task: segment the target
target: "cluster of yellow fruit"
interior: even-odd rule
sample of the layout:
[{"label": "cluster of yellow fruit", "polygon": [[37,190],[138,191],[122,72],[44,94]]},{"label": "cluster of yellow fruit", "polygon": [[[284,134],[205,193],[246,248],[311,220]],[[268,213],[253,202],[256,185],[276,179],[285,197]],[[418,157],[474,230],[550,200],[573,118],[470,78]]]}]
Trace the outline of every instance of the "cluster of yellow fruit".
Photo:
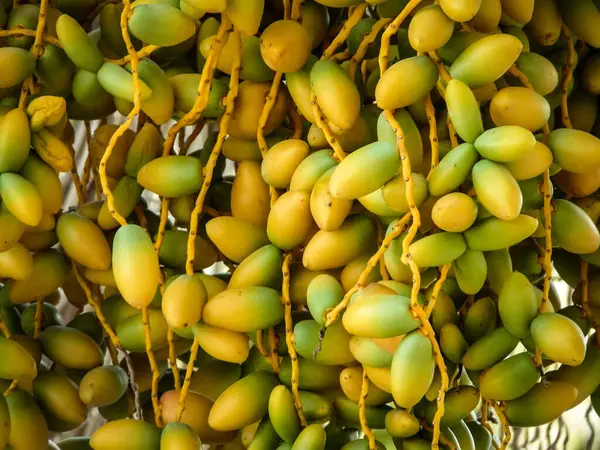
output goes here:
[{"label": "cluster of yellow fruit", "polygon": [[[512,427],[535,427],[551,422],[588,398],[600,409],[600,195],[600,119],[596,95],[600,94],[600,13],[594,0],[122,0],[0,1],[0,392],[0,450],[197,450],[207,445],[224,450],[420,450],[424,449],[487,450],[509,446]],[[106,421],[88,437],[48,440],[81,426],[95,407]],[[87,128],[87,144],[80,155],[74,152],[74,125]],[[552,268],[574,290],[567,300],[558,296]],[[66,202],[60,179],[71,177],[78,204]],[[56,306],[68,302],[78,311],[68,324]],[[160,197],[160,210],[148,206],[151,195]],[[106,122],[115,113],[119,124]]]}]

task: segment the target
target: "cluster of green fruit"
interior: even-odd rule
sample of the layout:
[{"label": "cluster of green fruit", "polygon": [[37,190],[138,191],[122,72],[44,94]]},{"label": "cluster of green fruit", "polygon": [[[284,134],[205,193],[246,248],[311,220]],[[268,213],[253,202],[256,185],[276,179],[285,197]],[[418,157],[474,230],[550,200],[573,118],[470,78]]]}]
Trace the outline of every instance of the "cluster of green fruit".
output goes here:
[{"label": "cluster of green fruit", "polygon": [[[600,52],[600,11],[593,0],[127,0],[44,0],[28,2],[0,0],[0,393],[0,450],[197,450],[201,448],[265,450],[487,450],[509,446],[512,427],[535,427],[550,423],[585,400],[600,408],[600,143]],[[86,437],[48,440],[84,425],[95,408],[106,422]],[[574,290],[568,298],[559,298],[552,269]],[[61,181],[71,177],[78,204],[68,204]],[[74,151],[75,126],[87,129],[85,149]],[[76,312],[71,321],[60,313],[68,302]],[[151,196],[160,198],[160,209],[152,208]],[[494,412],[501,426],[490,426]]]}]

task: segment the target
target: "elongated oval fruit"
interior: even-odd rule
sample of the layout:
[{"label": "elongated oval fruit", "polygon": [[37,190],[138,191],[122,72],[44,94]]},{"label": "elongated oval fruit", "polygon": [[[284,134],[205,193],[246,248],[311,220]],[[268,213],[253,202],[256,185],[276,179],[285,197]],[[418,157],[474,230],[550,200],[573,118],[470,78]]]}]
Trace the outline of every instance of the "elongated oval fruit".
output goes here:
[{"label": "elongated oval fruit", "polygon": [[522,87],[507,87],[498,91],[491,100],[490,107],[490,114],[492,119],[497,126],[514,125],[522,127],[531,131],[540,130],[549,119],[551,111],[548,101],[534,90]]},{"label": "elongated oval fruit", "polygon": [[269,397],[268,410],[272,425],[280,438],[286,442],[293,443],[301,429],[293,397],[290,391],[284,385],[279,385],[273,389]]},{"label": "elongated oval fruit", "polygon": [[161,307],[166,320],[169,325],[174,328],[185,328],[190,327],[201,319],[204,306],[207,300],[207,292],[202,282],[192,275],[182,275],[169,284],[164,292]]},{"label": "elongated oval fruit", "polygon": [[511,162],[522,158],[525,154],[533,149],[536,143],[534,135],[528,130],[522,127],[514,125],[505,125],[493,128],[486,131],[478,137],[474,143],[476,149],[482,156],[493,161],[502,162]]},{"label": "elongated oval fruit", "polygon": [[273,245],[267,245],[258,249],[243,260],[235,269],[228,284],[228,288],[239,288],[253,286],[261,286],[277,288],[281,282],[282,276],[281,270],[282,258],[282,251]]},{"label": "elongated oval fruit", "polygon": [[483,123],[478,103],[471,89],[466,84],[457,79],[453,79],[447,83],[446,92],[446,102],[448,110],[448,114],[453,124],[458,135],[466,142],[472,143],[484,132]]},{"label": "elongated oval fruit", "polygon": [[23,82],[26,78],[32,74],[35,68],[35,59],[32,59],[32,54],[28,51],[24,49],[15,47],[4,47],[0,49],[0,63],[5,67],[11,67],[11,71],[5,71],[0,77],[0,88],[11,88]]},{"label": "elongated oval fruit", "polygon": [[0,378],[8,380],[33,380],[37,375],[37,367],[35,361],[29,352],[15,341],[0,337],[0,354],[4,361],[9,361],[12,363],[3,365],[0,369]]},{"label": "elongated oval fruit", "polygon": [[394,146],[387,142],[378,141],[358,149],[346,157],[334,170],[329,185],[332,196],[343,199],[355,199],[371,193],[381,187],[396,174],[400,166],[400,160],[398,151]]},{"label": "elongated oval fruit", "polygon": [[[144,188],[138,184],[135,178],[128,176],[123,176],[118,182],[112,191],[114,202],[114,207],[116,211],[124,217],[128,217],[134,210],[139,201]],[[109,210],[108,201],[102,203],[97,219],[99,227],[105,230],[114,229],[120,225],[118,221],[113,217]]]},{"label": "elongated oval fruit", "polygon": [[480,0],[441,0],[440,5],[445,14],[451,19],[456,22],[466,22],[472,19],[479,11],[483,2]]},{"label": "elongated oval fruit", "polygon": [[418,419],[412,414],[402,409],[397,409],[387,412],[385,420],[386,426],[386,430],[393,438],[405,438],[413,436],[420,430],[420,425]]},{"label": "elongated oval fruit", "polygon": [[457,325],[453,323],[449,322],[442,327],[440,333],[440,347],[443,354],[451,361],[456,364],[460,364],[463,357],[469,346]]},{"label": "elongated oval fruit", "polygon": [[26,225],[33,226],[38,225],[42,217],[43,212],[42,199],[35,186],[20,175],[11,173],[5,173],[0,176],[0,194],[2,197],[3,205],[18,219]]},{"label": "elongated oval fruit", "polygon": [[159,261],[150,238],[144,229],[136,225],[125,225],[120,228],[114,237],[112,263],[116,283],[123,298],[132,306],[139,309],[150,305],[156,293],[160,276]]},{"label": "elongated oval fruit", "polygon": [[434,87],[439,75],[437,68],[430,58],[426,56],[414,56],[397,62],[384,72],[377,84],[375,92],[376,104],[382,109],[392,110],[408,106],[424,98]]},{"label": "elongated oval fruit", "polygon": [[[340,375],[340,385],[346,396],[354,402],[358,403],[361,394],[362,376],[362,368],[359,366],[351,366],[344,369]],[[392,396],[388,393],[380,389],[370,382],[369,390],[369,394],[365,400],[366,405],[379,405],[388,403],[392,400]]]},{"label": "elongated oval fruit", "polygon": [[454,62],[450,68],[449,72],[452,77],[461,81],[471,87],[478,87],[495,81],[501,77],[516,61],[522,51],[523,45],[519,39],[509,34],[496,34],[483,37],[469,46]]},{"label": "elongated oval fruit", "polygon": [[[187,232],[182,230],[166,230],[163,240],[163,244],[159,252],[159,258],[160,262],[169,267],[183,271],[185,269],[187,258],[187,245],[189,236]],[[217,258],[217,253],[214,247],[205,239],[201,236],[195,236],[195,248],[194,269],[198,271],[210,266],[216,262]]]},{"label": "elongated oval fruit", "polygon": [[332,196],[330,189],[330,181],[335,168],[331,168],[321,176],[315,185],[310,195],[310,210],[315,221],[321,230],[332,231],[336,230],[340,227],[352,208],[353,200],[342,199]]},{"label": "elongated oval fruit", "polygon": [[[467,311],[463,318],[462,324],[463,328],[462,332],[464,336],[469,343],[475,342],[487,334],[495,329],[497,318],[496,305],[490,297],[483,297],[475,302]],[[486,258],[486,262],[489,264],[489,259]]]},{"label": "elongated oval fruit", "polygon": [[514,426],[521,427],[526,427],[539,426],[552,421],[559,417],[564,411],[571,407],[577,396],[577,389],[569,383],[561,381],[553,381],[546,385],[543,383],[538,383],[525,394],[517,399],[506,402],[505,407],[505,412],[509,423]]},{"label": "elongated oval fruit", "polygon": [[127,389],[129,380],[127,372],[119,366],[102,366],[91,370],[83,377],[79,384],[79,398],[89,407],[101,407],[110,405],[115,403],[123,396]]},{"label": "elongated oval fruit", "polygon": [[298,246],[308,238],[313,227],[313,222],[310,207],[310,194],[306,191],[290,191],[285,193],[275,201],[268,215],[267,228],[267,236],[272,243],[283,250],[290,250]]},{"label": "elongated oval fruit", "polygon": [[[124,349],[136,353],[145,353],[145,336],[142,313],[137,313],[121,322],[116,328],[117,335]],[[166,347],[168,343],[167,336],[168,325],[162,313],[151,308],[148,312],[148,322],[150,326],[150,338],[153,348],[158,349]]]},{"label": "elongated oval fruit", "polygon": [[35,186],[42,199],[42,203],[43,211],[49,213],[54,214],[61,208],[62,200],[62,186],[59,177],[55,170],[43,161],[34,155],[30,155],[20,170],[20,174],[31,183]]},{"label": "elongated oval fruit", "polygon": [[[193,429],[203,443],[222,443],[229,442],[234,439],[234,434],[230,432],[217,431],[209,425],[208,420],[209,413],[213,405],[212,401],[194,391],[190,391],[186,401],[186,407],[181,418],[181,423],[184,423]],[[166,424],[177,422],[177,413],[179,406],[180,393],[174,390],[164,392],[160,399],[163,415],[163,419]]]},{"label": "elongated oval fruit", "polygon": [[[18,172],[21,168],[28,158],[31,144],[31,132],[27,115],[22,109],[13,109],[4,115],[0,120],[0,173],[9,172]],[[7,50],[7,48],[3,48],[2,50]]]},{"label": "elongated oval fruit", "polygon": [[266,64],[274,71],[287,73],[291,72],[295,72],[301,69],[308,59],[311,49],[310,37],[307,30],[299,23],[294,20],[280,20],[272,23],[261,33],[261,54]]},{"label": "elongated oval fruit", "polygon": [[335,231],[328,231],[320,230],[314,235],[305,248],[302,261],[305,268],[312,270],[325,270],[344,266],[362,254],[373,244],[376,232],[373,222],[369,217],[361,215],[353,215],[346,219],[340,228]]},{"label": "elongated oval fruit", "polygon": [[474,165],[472,172],[473,184],[479,201],[485,209],[498,218],[507,221],[516,219],[520,214],[523,203],[523,196],[519,187],[515,179],[505,167],[492,161],[486,160],[481,160]]},{"label": "elongated oval fruit", "polygon": [[310,154],[299,164],[291,178],[290,185],[290,190],[306,190],[311,191],[318,180],[326,171],[337,164],[337,162],[333,157],[333,150],[321,150]]},{"label": "elongated oval fruit", "polygon": [[51,371],[40,373],[33,382],[33,396],[44,411],[60,421],[65,422],[66,427],[74,428],[82,424],[87,419],[87,410],[86,406],[79,398],[76,384],[64,375]]},{"label": "elongated oval fruit", "polygon": [[399,344],[394,355],[391,367],[391,380],[392,394],[396,403],[400,406],[404,408],[410,409],[422,399],[429,387],[433,378],[435,366],[432,345],[428,338],[416,331],[407,335]]},{"label": "elongated oval fruit", "polygon": [[472,198],[465,194],[458,192],[454,192],[445,195],[437,200],[434,205],[432,211],[432,219],[435,225],[444,231],[453,232],[461,232],[465,231],[472,226],[477,217],[478,208],[476,203]]},{"label": "elongated oval fruit", "polygon": [[128,448],[132,450],[160,450],[161,430],[150,423],[138,420],[130,419],[122,419],[109,422],[99,428],[91,435],[90,442],[90,446],[95,450],[116,450],[122,447],[123,439],[126,436]]},{"label": "elongated oval fruit", "polygon": [[480,291],[485,283],[488,270],[485,258],[483,252],[477,250],[467,249],[458,259],[454,261],[454,268],[456,277],[460,290],[469,295],[473,295]]},{"label": "elongated oval fruit", "polygon": [[351,304],[342,318],[344,326],[349,333],[353,335],[369,338],[387,338],[410,332],[419,326],[419,322],[411,316],[409,309],[410,307],[410,299],[397,295],[379,295],[369,298],[364,301],[358,301]]},{"label": "elongated oval fruit", "polygon": [[329,274],[321,274],[312,279],[308,285],[307,294],[307,302],[308,308],[314,320],[323,326],[324,323],[324,315],[326,310],[334,307],[342,301],[344,295],[344,291],[338,280]]},{"label": "elongated oval fruit", "polygon": [[441,232],[422,238],[410,245],[409,252],[414,262],[420,267],[436,267],[442,265],[451,263],[458,258],[466,251],[467,247],[462,235],[458,233]]},{"label": "elongated oval fruit", "polygon": [[517,399],[523,395],[533,387],[540,377],[539,371],[535,363],[531,354],[525,352],[512,356],[483,372],[480,378],[479,383],[481,394],[483,398],[498,401],[504,401]]},{"label": "elongated oval fruit", "polygon": [[[394,111],[394,117],[402,129],[406,150],[413,170],[422,164],[423,160],[423,144],[420,132],[415,122],[407,109],[402,108]],[[397,148],[398,140],[394,129],[387,120],[385,112],[381,112],[377,120],[377,137],[379,141],[384,141],[390,143],[395,149]]]},{"label": "elongated oval fruit", "polygon": [[243,363],[248,358],[249,352],[249,339],[247,334],[222,328],[215,327],[199,322],[192,327],[193,336],[198,342],[201,348],[209,355],[218,360],[233,363]]},{"label": "elongated oval fruit", "polygon": [[361,101],[358,89],[345,70],[335,62],[330,60],[321,59],[315,63],[310,72],[310,84],[319,106],[326,117],[329,121],[341,130],[348,130],[355,124],[359,117]]},{"label": "elongated oval fruit", "polygon": [[504,164],[516,180],[524,180],[533,178],[542,174],[550,167],[553,161],[553,155],[549,148],[544,144],[540,142],[536,142],[535,146],[530,150],[525,153],[518,159]]},{"label": "elongated oval fruit", "polygon": [[[596,376],[600,362],[600,349],[592,343],[587,346],[585,360],[578,366],[574,366],[562,365],[558,370],[548,373],[548,376],[551,381],[561,381],[569,383],[576,387],[578,392],[577,397],[574,403],[570,408],[573,408],[582,402],[597,389],[600,382]],[[596,336],[591,335],[592,339]]]},{"label": "elongated oval fruit", "polygon": [[511,353],[518,344],[519,339],[508,332],[505,328],[501,327],[494,330],[473,343],[463,357],[462,362],[465,368],[469,370],[482,370],[492,366],[503,359]]},{"label": "elongated oval fruit", "polygon": [[[301,389],[316,391],[327,389],[339,386],[339,378],[342,368],[337,366],[326,366],[315,362],[311,359],[307,359],[299,357],[300,377],[299,375],[298,386]],[[287,388],[291,387],[292,371],[291,360],[287,357],[282,360],[279,375],[279,379]],[[303,376],[302,370],[305,371]]]},{"label": "elongated oval fruit", "polygon": [[159,195],[167,197],[178,197],[194,193],[200,191],[203,182],[202,167],[201,161],[197,158],[190,156],[164,156],[151,161],[140,169],[137,176],[138,183],[145,188]]},{"label": "elongated oval fruit", "polygon": [[532,322],[538,314],[538,302],[536,293],[533,286],[529,281],[526,276],[519,272],[515,271],[505,279],[504,283],[500,292],[498,300],[498,310],[504,326],[510,333],[520,338],[526,337],[530,331],[530,326]]},{"label": "elongated oval fruit", "polygon": [[62,48],[70,59],[78,67],[89,72],[96,73],[100,68],[104,62],[103,56],[98,48],[75,19],[65,13],[58,18],[56,25],[56,32]]},{"label": "elongated oval fruit", "polygon": [[[334,399],[333,404],[338,415],[344,420],[357,425],[360,423],[359,416],[359,411],[358,404],[349,399],[344,396],[339,396]],[[385,428],[385,416],[391,409],[388,405],[378,405],[376,406],[368,405],[365,409],[367,419],[373,429],[381,429]]]},{"label": "elongated oval fruit", "polygon": [[506,221],[493,217],[485,219],[476,224],[466,231],[464,235],[468,248],[476,250],[487,251],[500,250],[505,249],[522,241],[533,234],[538,226],[538,220],[527,215],[521,214],[515,219],[510,221]]},{"label": "elongated oval fruit", "polygon": [[287,139],[276,144],[269,149],[263,160],[261,167],[261,174],[267,184],[279,189],[284,189],[290,186],[291,180],[295,171],[308,155],[309,151],[309,147],[307,143],[299,139]]},{"label": "elongated oval fruit", "polygon": [[0,277],[11,278],[15,280],[25,280],[30,277],[33,271],[33,258],[29,250],[19,243],[14,243],[11,248],[3,252],[0,252]]},{"label": "elongated oval fruit", "polygon": [[[271,82],[261,82],[243,81],[239,87],[239,93],[236,99],[235,108],[228,129],[229,135],[237,139],[241,139],[245,140],[256,139],[259,121],[264,106],[271,86]],[[287,110],[289,95],[284,86],[281,86],[278,94],[264,129],[264,134],[267,135],[274,131],[283,121],[287,115]]]},{"label": "elongated oval fruit", "polygon": [[283,319],[283,308],[281,300],[277,291],[266,287],[253,286],[239,289],[228,289],[214,296],[204,307],[203,318],[207,324],[220,327],[234,331],[247,332],[268,328],[277,324]]},{"label": "elongated oval fruit", "polygon": [[233,383],[240,379],[242,369],[239,364],[223,362],[214,360],[202,365],[202,371],[195,372],[190,383],[190,390],[198,393],[209,400],[213,401]]},{"label": "elongated oval fruit", "polygon": [[585,344],[582,332],[575,322],[565,316],[555,313],[545,313],[537,316],[535,320],[531,323],[531,334],[536,344],[548,358],[569,366],[577,366],[581,364],[585,358],[586,350]]},{"label": "elongated oval fruit", "polygon": [[210,220],[206,226],[206,231],[209,238],[225,256],[235,262],[239,263],[256,250],[269,243],[266,232],[263,228],[259,226],[246,221],[236,219],[232,217],[223,216]]},{"label": "elongated oval fruit", "polygon": [[395,347],[391,346],[389,348],[384,345],[389,342],[398,342],[402,339],[399,338],[383,339],[384,344],[378,339],[370,339],[357,336],[352,336],[349,344],[351,352],[355,359],[362,364],[372,367],[387,367],[391,364],[392,358],[391,351],[395,350]]},{"label": "elongated oval fruit", "polygon": [[10,434],[8,438],[8,445],[14,449],[45,450],[48,448],[48,425],[42,412],[31,395],[23,390],[17,389],[9,394],[6,398],[10,420]]},{"label": "elongated oval fruit", "polygon": [[324,450],[325,447],[326,435],[325,431],[320,424],[311,424],[302,431],[294,442],[294,443],[290,450]]},{"label": "elongated oval fruit", "polygon": [[[407,200],[406,192],[408,184],[400,173],[386,183],[382,188],[382,195],[385,202],[395,212],[403,214],[409,211],[410,207]],[[413,197],[417,208],[420,208],[429,196],[426,177],[417,173],[412,173],[413,192]]]},{"label": "elongated oval fruit", "polygon": [[262,178],[260,163],[252,161],[243,161],[237,166],[236,175],[232,186],[230,203],[232,215],[238,219],[244,220],[264,226],[267,222],[269,211],[270,202],[269,197],[269,187]]},{"label": "elongated oval fruit", "polygon": [[30,302],[36,299],[45,297],[56,291],[65,281],[70,271],[69,265],[62,254],[55,250],[50,250],[46,251],[40,251],[33,256],[33,266],[30,275],[25,279],[11,281],[9,294],[11,302],[15,304],[22,304]]},{"label": "elongated oval fruit", "polygon": [[[349,344],[351,336],[339,322],[329,327],[322,342],[322,349],[317,356],[315,360],[321,364],[332,365],[348,365],[356,360],[350,351]],[[321,325],[317,322],[313,320],[305,320],[297,323],[294,328],[294,332],[296,348],[299,354],[306,358],[310,358],[319,341],[319,336]]]},{"label": "elongated oval fruit", "polygon": [[258,371],[250,374],[233,384],[218,397],[210,411],[208,419],[209,425],[216,430],[223,431],[236,430],[255,422],[267,413],[271,392],[278,383],[274,375],[266,371]]},{"label": "elongated oval fruit", "polygon": [[[177,8],[164,4],[157,4],[143,4],[133,9],[133,13],[129,19],[128,23],[130,31],[135,37],[148,44],[162,46],[173,46],[185,41],[195,34],[196,28],[195,24],[192,19]],[[163,26],[166,23],[170,23],[168,27]]]},{"label": "elongated oval fruit", "polygon": [[[450,389],[446,394],[444,405],[445,412],[441,420],[442,426],[452,427],[468,416],[476,407],[480,400],[480,394],[478,389],[472,386],[465,385]],[[437,409],[436,403],[430,403],[427,408],[426,413],[428,420],[432,420]]]},{"label": "elongated oval fruit", "polygon": [[478,159],[479,155],[475,147],[472,144],[464,143],[451,150],[442,158],[440,162],[431,172],[429,176],[429,191],[432,196],[439,197],[443,195],[448,194],[458,188],[467,178]]},{"label": "elongated oval fruit", "polygon": [[[115,64],[106,62],[97,72],[97,78],[102,88],[115,97],[122,99],[132,103],[134,96],[134,86],[133,75],[124,68]],[[139,79],[140,87],[140,98],[142,101],[147,100],[151,97],[152,91],[145,82]]]},{"label": "elongated oval fruit", "polygon": [[[454,22],[448,17],[440,6],[434,4],[434,6],[422,8],[414,15],[410,22],[408,29],[408,36],[411,47],[418,52],[429,52],[434,51],[446,44],[450,39],[454,30]],[[431,33],[432,28],[437,32]]]},{"label": "elongated oval fruit", "polygon": [[554,205],[554,210],[552,216],[552,234],[559,246],[571,253],[580,254],[587,254],[595,252],[600,245],[600,234],[591,218],[579,207],[570,201],[562,199],[556,199]]},{"label": "elongated oval fruit", "polygon": [[103,354],[97,343],[85,333],[70,327],[50,326],[43,330],[40,335],[40,340],[44,354],[54,361],[55,363],[60,364],[67,368],[88,370],[101,365],[103,361]]},{"label": "elongated oval fruit", "polygon": [[562,128],[553,131],[550,135],[547,142],[548,147],[552,150],[556,164],[565,169],[571,172],[582,173],[588,172],[600,166],[600,140],[591,134],[580,130]]},{"label": "elongated oval fruit", "polygon": [[69,213],[59,216],[56,226],[56,233],[60,243],[67,254],[78,263],[90,268],[98,270],[105,270],[110,268],[111,264],[111,254],[109,245],[102,231],[90,220],[75,213]]},{"label": "elongated oval fruit", "polygon": [[191,427],[184,423],[172,422],[165,426],[161,433],[160,448],[162,450],[197,450],[201,448],[202,444],[197,434]]}]

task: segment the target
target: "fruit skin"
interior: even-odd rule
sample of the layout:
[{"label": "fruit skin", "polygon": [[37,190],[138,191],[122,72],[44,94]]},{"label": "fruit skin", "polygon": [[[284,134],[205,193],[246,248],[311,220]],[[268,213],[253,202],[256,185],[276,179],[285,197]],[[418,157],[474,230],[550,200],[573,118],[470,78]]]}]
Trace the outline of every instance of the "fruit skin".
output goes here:
[{"label": "fruit skin", "polygon": [[554,210],[552,216],[552,237],[561,247],[571,253],[580,254],[587,254],[595,252],[600,245],[600,234],[593,221],[580,207],[569,201],[562,199],[557,199],[554,203]]},{"label": "fruit skin", "polygon": [[160,450],[199,450],[202,444],[197,434],[187,425],[183,423],[177,423],[173,422],[166,425],[162,431],[160,445]]},{"label": "fruit skin", "polygon": [[317,99],[318,104],[326,118],[340,130],[348,130],[355,124],[359,117],[361,101],[360,100],[360,95],[356,86],[344,69],[335,62],[321,59],[315,63],[310,72],[310,85]]},{"label": "fruit skin", "polygon": [[[467,385],[450,389],[446,394],[445,405],[445,412],[440,422],[441,426],[446,427],[452,427],[468,416],[476,407],[480,400],[480,394],[477,388]],[[430,403],[427,408],[426,415],[431,422],[437,409],[435,403]]]},{"label": "fruit skin", "polygon": [[413,331],[404,338],[400,343],[394,354],[391,367],[391,378],[392,392],[395,402],[400,406],[404,408],[410,409],[420,401],[429,387],[433,378],[435,366],[432,345],[428,338],[416,331]]},{"label": "fruit skin", "polygon": [[187,328],[198,322],[202,316],[202,311],[207,300],[207,293],[203,283],[193,276],[187,275],[182,275],[172,282],[164,291],[161,307],[165,318],[171,327],[176,328]]},{"label": "fruit skin", "polygon": [[158,256],[155,251],[151,240],[146,231],[139,226],[130,224],[120,227],[115,236],[113,243],[113,253],[112,257],[113,271],[117,285],[125,300],[132,306],[139,309],[150,305],[156,293],[160,276]]},{"label": "fruit skin", "polygon": [[269,213],[266,225],[268,238],[274,245],[283,250],[290,250],[298,246],[308,238],[313,228],[314,223],[311,215],[310,204],[310,194],[306,191],[289,191],[280,196],[273,204]]},{"label": "fruit skin", "polygon": [[[340,323],[330,326],[322,343],[322,349],[315,359],[318,363],[329,365],[348,365],[355,361],[349,347],[350,335]],[[296,347],[299,354],[306,358],[312,357],[312,352],[316,346],[319,340],[319,333],[322,326],[314,320],[298,321],[294,327],[294,332]]]},{"label": "fruit skin", "polygon": [[565,316],[552,312],[539,314],[531,324],[531,335],[536,344],[548,358],[565,365],[570,366],[578,366],[584,361],[586,350],[583,334],[581,330],[577,324]]},{"label": "fruit skin", "polygon": [[37,375],[37,367],[34,359],[26,349],[14,341],[7,339],[4,337],[0,337],[0,354],[5,361],[10,361],[11,365],[4,365],[0,371],[1,378],[8,380],[33,380]]},{"label": "fruit skin", "polygon": [[588,172],[600,166],[600,140],[591,134],[580,130],[561,128],[552,131],[548,139],[547,144],[552,151],[556,164],[571,172],[580,173]]},{"label": "fruit skin", "polygon": [[342,199],[355,199],[371,193],[379,188],[396,174],[400,166],[400,159],[397,149],[388,142],[378,141],[367,145],[351,153],[336,167],[330,179],[329,186],[332,196]]},{"label": "fruit skin", "polygon": [[510,334],[506,329],[501,327],[487,334],[472,344],[463,357],[462,362],[465,368],[469,370],[482,370],[492,366],[502,360],[512,352],[519,342],[518,338]]},{"label": "fruit skin", "polygon": [[129,449],[134,450],[159,450],[160,446],[161,430],[153,425],[147,422],[131,419],[123,419],[109,422],[102,426],[91,435],[90,442],[90,446],[95,450],[116,450],[122,447],[123,443],[123,439],[127,439]]},{"label": "fruit skin", "polygon": [[522,51],[523,45],[519,39],[513,36],[506,34],[498,34],[484,37],[469,46],[456,60],[450,68],[449,72],[452,77],[461,81],[471,87],[478,87],[495,81],[503,75],[517,59]]},{"label": "fruit skin", "polygon": [[298,22],[291,20],[279,20],[268,26],[261,34],[261,54],[266,64],[274,71],[287,73],[299,71],[306,62],[309,56],[311,48],[310,37],[306,29]]},{"label": "fruit skin", "polygon": [[103,354],[97,343],[90,337],[84,333],[73,328],[57,326],[50,326],[41,332],[40,336],[40,340],[45,355],[55,362],[71,369],[81,369],[88,370],[102,365],[103,359]]},{"label": "fruit skin", "polygon": [[234,331],[247,332],[268,328],[277,324],[283,319],[283,307],[278,292],[273,289],[265,287],[254,286],[244,288],[228,289],[211,298],[204,307],[203,318],[207,324],[220,327]]},{"label": "fruit skin", "polygon": [[8,438],[8,445],[17,450],[46,450],[48,445],[48,427],[44,416],[32,396],[23,390],[17,389],[9,394],[6,399],[11,420],[10,434]]},{"label": "fruit skin", "polygon": [[272,424],[280,438],[286,442],[293,443],[301,429],[293,397],[291,393],[285,386],[279,385],[272,390],[269,400],[269,415]]},{"label": "fruit skin", "polygon": [[206,231],[208,236],[220,251],[228,258],[237,263],[241,263],[251,253],[269,243],[266,232],[262,227],[243,220],[236,219],[232,217],[223,216],[209,220],[206,225]]},{"label": "fruit skin", "polygon": [[399,61],[392,65],[384,73],[377,84],[375,95],[377,106],[383,109],[392,110],[408,106],[424,98],[434,87],[439,74],[436,65],[426,56],[416,56]]},{"label": "fruit skin", "polygon": [[4,73],[0,77],[0,88],[10,88],[23,82],[28,76],[32,74],[35,68],[35,59],[33,59],[31,53],[24,49],[13,47],[4,47],[0,49],[0,63],[5,67],[11,67],[11,70],[2,72]]},{"label": "fruit skin", "polygon": [[270,394],[274,387],[278,384],[276,378],[272,373],[264,371],[258,371],[250,374],[233,384],[218,397],[210,411],[208,419],[209,425],[216,430],[223,431],[233,431],[255,422],[267,413]]},{"label": "fruit skin", "polygon": [[525,394],[517,399],[509,401],[505,403],[505,411],[508,422],[513,426],[520,427],[527,427],[538,426],[552,421],[559,417],[563,412],[572,406],[577,397],[577,389],[572,385],[566,382],[560,381],[552,381],[546,386],[542,383],[538,383]]},{"label": "fruit skin", "polygon": [[520,126],[514,125],[503,125],[488,130],[482,133],[476,140],[474,144],[479,153],[484,157],[493,161],[502,162],[511,162],[520,159],[529,151],[533,149],[536,143],[535,136],[528,130]]},{"label": "fruit skin", "polygon": [[363,301],[357,301],[351,304],[342,318],[344,326],[349,333],[353,335],[369,338],[387,338],[397,336],[411,331],[415,329],[419,326],[419,322],[411,316],[409,311],[410,299],[404,296],[392,295],[378,295],[376,296],[367,298]]},{"label": "fruit skin", "polygon": [[510,357],[487,370],[482,373],[479,382],[482,397],[497,401],[502,401],[513,400],[523,395],[533,387],[540,377],[538,369],[530,354],[525,352]]},{"label": "fruit skin", "polygon": [[[129,19],[128,23],[132,34],[139,39],[147,44],[163,46],[171,46],[176,45],[185,41],[194,35],[196,27],[192,19],[176,8],[162,4],[145,4],[139,5],[133,9],[133,13]],[[170,23],[168,27],[163,26],[166,23]]]},{"label": "fruit skin", "polygon": [[111,255],[110,248],[106,239],[101,231],[92,221],[81,216],[75,213],[68,213],[60,216],[57,221],[56,228],[57,237],[63,248],[70,257],[79,263],[92,269],[101,270],[106,270],[110,268],[111,264]]},{"label": "fruit skin", "polygon": [[454,79],[449,81],[446,87],[446,100],[449,116],[453,124],[458,135],[466,142],[473,143],[484,131],[482,119],[478,104],[472,91],[466,84],[458,80]]},{"label": "fruit skin", "polygon": [[291,449],[294,450],[324,450],[325,446],[326,436],[325,431],[320,424],[311,424],[302,431],[295,441]]},{"label": "fruit skin", "polygon": [[104,61],[103,55],[75,19],[65,13],[58,18],[56,25],[56,30],[58,38],[63,49],[69,58],[74,62],[76,66],[84,70],[95,73],[99,70]]},{"label": "fruit skin", "polygon": [[425,237],[417,241],[410,245],[409,250],[415,263],[420,267],[436,267],[441,265],[448,264],[460,257],[467,249],[466,244],[461,234],[455,233],[442,232]]},{"label": "fruit skin", "polygon": [[79,398],[89,407],[101,407],[113,404],[119,400],[125,393],[127,389],[129,380],[127,372],[119,366],[102,366],[91,370],[83,377],[79,384]]},{"label": "fruit skin", "polygon": [[26,113],[19,109],[13,109],[0,119],[0,173],[9,172],[18,172],[27,160],[29,155],[31,143],[31,136],[28,117]]},{"label": "fruit skin", "polygon": [[14,216],[26,225],[34,227],[40,223],[43,213],[42,199],[35,186],[20,175],[12,173],[3,173],[0,177],[0,195],[2,196],[3,204]]},{"label": "fruit skin", "polygon": [[200,191],[203,182],[202,169],[202,165],[200,160],[191,156],[166,156],[157,158],[142,166],[137,175],[137,180],[140,185],[149,190],[159,195],[169,197],[178,197],[194,193]]},{"label": "fruit skin", "polygon": [[[449,18],[438,4],[433,6],[422,8],[415,14],[409,24],[408,33],[409,41],[412,48],[419,52],[429,52],[434,51],[446,44],[453,34],[455,22]],[[437,33],[431,34],[430,29],[435,29]]]},{"label": "fruit skin", "polygon": [[509,221],[504,221],[495,217],[490,217],[479,222],[466,231],[464,235],[468,248],[485,252],[505,249],[522,241],[533,234],[538,226],[538,220],[524,214],[520,214],[516,219]]},{"label": "fruit skin", "polygon": [[61,421],[65,422],[68,427],[74,428],[82,424],[87,419],[87,410],[86,406],[79,398],[76,384],[64,375],[53,372],[42,372],[35,379],[33,385],[33,396],[46,413],[51,415]]},{"label": "fruit skin", "polygon": [[315,271],[331,269],[344,266],[366,251],[374,242],[376,231],[373,222],[369,217],[362,215],[353,215],[346,219],[343,225],[337,231],[328,231],[320,230],[312,237],[305,249],[302,261],[305,268]]},{"label": "fruit skin", "polygon": [[498,298],[498,310],[505,328],[512,334],[520,338],[526,337],[529,333],[531,324],[538,314],[538,302],[536,292],[526,276],[519,272],[515,271],[505,279],[504,284]]},{"label": "fruit skin", "polygon": [[498,91],[491,100],[490,107],[490,112],[492,119],[497,126],[510,125],[517,125],[525,128],[531,131],[536,131],[543,127],[549,119],[551,111],[548,101],[542,96],[533,90],[521,87],[507,87]]}]

